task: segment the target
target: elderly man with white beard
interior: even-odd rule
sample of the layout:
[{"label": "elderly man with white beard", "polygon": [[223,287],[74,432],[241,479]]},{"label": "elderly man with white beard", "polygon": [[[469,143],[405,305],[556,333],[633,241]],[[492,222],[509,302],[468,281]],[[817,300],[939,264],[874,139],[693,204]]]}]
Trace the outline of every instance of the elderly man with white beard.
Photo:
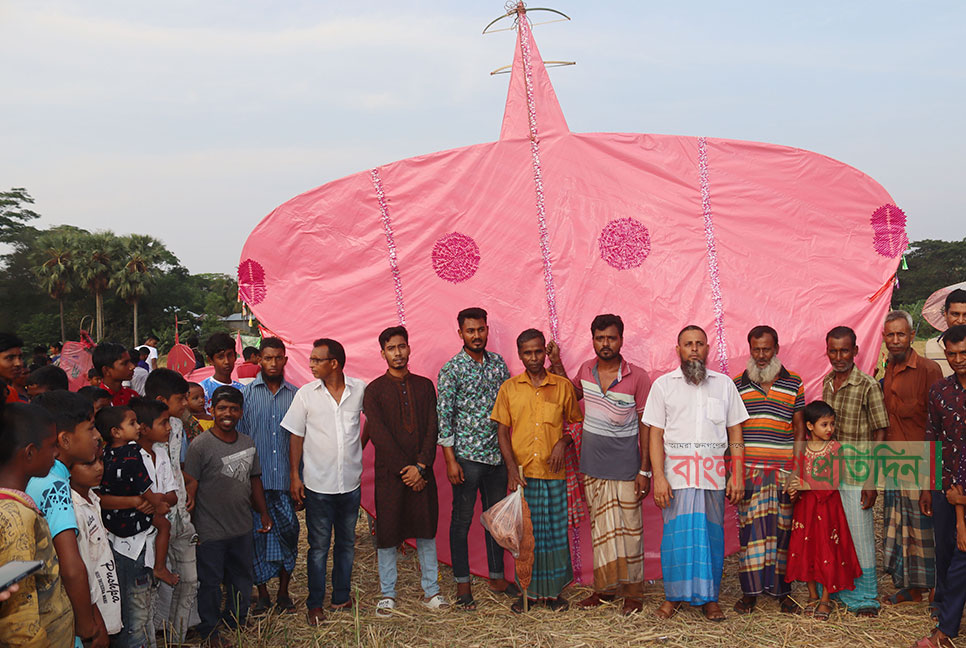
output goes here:
[{"label": "elderly man with white beard", "polygon": [[760,325],[751,329],[748,335],[750,354],[746,370],[733,379],[750,418],[742,424],[746,478],[743,497],[737,506],[739,518],[739,581],[744,596],[734,604],[734,610],[740,614],[753,613],[758,596],[765,594],[779,598],[782,613],[796,613],[800,607],[789,598],[790,586],[785,580],[788,545],[791,533],[793,506],[790,495],[784,489],[781,471],[792,471],[794,457],[805,440],[803,412],[805,404],[803,382],[800,376],[784,367],[778,356],[779,348],[777,332],[770,326]]},{"label": "elderly man with white beard", "polygon": [[[744,475],[741,424],[749,417],[732,378],[706,368],[708,351],[707,336],[699,326],[689,325],[678,334],[676,350],[682,366],[655,380],[648,396],[642,417],[643,423],[650,426],[650,445],[655,503],[662,509],[664,522],[661,549],[662,574],[666,599],[655,613],[660,618],[671,618],[684,603],[703,608],[705,619],[718,622],[725,618],[718,602],[724,555],[724,536],[723,523],[725,494],[735,505],[744,494]],[[732,467],[731,478],[726,478],[726,451],[730,448]]]}]

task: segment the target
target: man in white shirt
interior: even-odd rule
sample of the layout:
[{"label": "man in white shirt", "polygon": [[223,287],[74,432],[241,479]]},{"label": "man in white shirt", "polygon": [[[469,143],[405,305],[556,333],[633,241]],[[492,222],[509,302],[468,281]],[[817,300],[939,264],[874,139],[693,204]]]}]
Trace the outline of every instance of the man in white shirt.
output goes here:
[{"label": "man in white shirt", "polygon": [[[723,568],[724,548],[723,516],[726,493],[734,505],[744,496],[742,424],[749,416],[732,378],[706,368],[708,351],[707,336],[699,326],[689,325],[679,333],[676,349],[682,366],[658,378],[652,385],[642,416],[643,423],[650,426],[650,445],[655,503],[663,510],[664,527],[661,548],[662,572],[666,599],[655,613],[660,618],[671,618],[684,603],[703,608],[704,617],[712,621],[724,620],[724,615],[717,601]],[[725,451],[730,449],[732,475],[727,479]]]},{"label": "man in white shirt", "polygon": [[[354,552],[355,525],[361,498],[362,450],[360,423],[365,385],[363,380],[344,376],[345,354],[343,346],[335,340],[323,338],[314,342],[309,361],[311,371],[317,380],[305,385],[298,390],[280,425],[290,432],[290,492],[299,509],[304,505],[309,547],[307,562],[308,579],[307,620],[310,625],[318,625],[324,618],[323,606],[326,583],[326,562],[332,535],[334,540],[331,610],[351,610],[350,583]],[[299,466],[304,461],[303,473],[299,474]]]},{"label": "man in white shirt", "polygon": [[147,360],[149,371],[152,371],[157,368],[157,361],[159,357],[159,352],[157,348],[158,340],[157,336],[151,334],[145,339],[144,344],[148,349],[149,354]]}]

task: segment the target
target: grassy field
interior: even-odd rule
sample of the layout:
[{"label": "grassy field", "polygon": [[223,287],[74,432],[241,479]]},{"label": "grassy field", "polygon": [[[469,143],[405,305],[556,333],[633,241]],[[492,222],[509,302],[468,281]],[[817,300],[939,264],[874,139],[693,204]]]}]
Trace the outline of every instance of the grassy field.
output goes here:
[{"label": "grassy field", "polygon": [[[489,647],[586,647],[606,646],[725,647],[907,646],[928,632],[932,626],[925,604],[910,604],[894,608],[885,607],[877,619],[860,619],[842,610],[835,610],[828,622],[780,614],[775,600],[762,598],[754,615],[739,616],[730,609],[741,594],[737,581],[737,555],[726,557],[720,602],[728,618],[719,624],[704,620],[699,610],[684,609],[670,621],[657,620],[652,613],[664,598],[660,580],[645,585],[645,611],[630,617],[619,616],[617,605],[606,605],[590,612],[572,608],[564,613],[554,613],[542,607],[520,616],[510,612],[511,598],[490,593],[484,581],[476,581],[473,591],[479,607],[474,613],[455,609],[434,613],[421,607],[418,565],[412,548],[399,561],[398,611],[388,620],[373,615],[379,592],[375,550],[363,514],[357,527],[356,554],[353,582],[356,605],[352,612],[329,613],[324,624],[316,628],[306,625],[304,602],[307,591],[305,572],[305,529],[303,523],[299,562],[293,581],[293,596],[300,608],[295,615],[271,615],[253,620],[245,630],[235,634],[236,645],[257,648],[277,648],[285,646],[331,646],[336,647],[429,646],[466,648]],[[450,568],[441,564],[440,575],[445,595],[451,599],[456,595]],[[591,592],[588,587],[572,585],[563,593],[573,604]],[[894,592],[890,578],[881,574],[881,538],[880,542],[879,594]],[[800,585],[793,595],[803,601],[807,591]]]}]

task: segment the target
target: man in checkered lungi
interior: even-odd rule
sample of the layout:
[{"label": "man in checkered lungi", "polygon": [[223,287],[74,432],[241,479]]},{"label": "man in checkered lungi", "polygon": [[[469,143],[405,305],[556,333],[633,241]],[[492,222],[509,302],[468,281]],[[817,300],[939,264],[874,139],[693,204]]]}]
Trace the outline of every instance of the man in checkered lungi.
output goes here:
[{"label": "man in checkered lungi", "polygon": [[[884,399],[889,418],[889,426],[885,441],[892,443],[924,442],[926,433],[928,396],[931,386],[942,379],[942,371],[938,363],[921,356],[911,347],[915,336],[911,315],[898,309],[887,314],[883,329],[883,338],[890,355],[883,380]],[[884,565],[898,591],[882,600],[890,605],[921,601],[935,585],[935,550],[932,519],[920,512],[918,484],[913,483],[904,488],[886,490],[884,494]]]},{"label": "man in checkered lungi", "polygon": [[281,612],[294,613],[295,606],[290,597],[288,588],[297,557],[299,526],[294,504],[289,492],[289,432],[279,426],[294,398],[297,388],[284,379],[284,370],[287,360],[285,344],[279,338],[264,338],[260,346],[260,373],[254,380],[243,388],[244,404],[243,415],[237,426],[238,431],[251,437],[255,444],[262,471],[262,480],[267,508],[273,523],[271,531],[267,533],[254,532],[254,570],[258,596],[251,614],[263,614],[273,607],[266,584],[272,579],[278,576],[279,584],[274,606]]}]

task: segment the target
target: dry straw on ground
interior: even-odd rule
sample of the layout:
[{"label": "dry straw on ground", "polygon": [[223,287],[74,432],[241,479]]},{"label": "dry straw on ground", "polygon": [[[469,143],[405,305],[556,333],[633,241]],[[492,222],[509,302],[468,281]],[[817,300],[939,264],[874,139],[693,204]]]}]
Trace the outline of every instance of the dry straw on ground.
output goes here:
[{"label": "dry straw on ground", "polygon": [[[629,646],[744,647],[908,646],[932,627],[925,603],[883,608],[879,618],[862,619],[837,608],[826,622],[779,613],[776,601],[762,597],[755,613],[741,617],[730,608],[741,595],[737,580],[737,557],[726,557],[720,602],[728,618],[719,624],[706,621],[697,610],[685,608],[669,621],[654,619],[653,612],[663,599],[661,581],[645,584],[645,612],[628,617],[618,615],[619,602],[589,611],[572,608],[565,613],[553,613],[541,605],[523,616],[511,613],[509,597],[490,593],[484,580],[474,582],[474,594],[479,608],[474,612],[451,609],[440,613],[422,608],[418,564],[412,548],[399,557],[398,610],[391,619],[380,619],[373,615],[379,592],[375,550],[363,515],[357,528],[356,555],[352,586],[358,604],[352,612],[327,613],[326,621],[318,629],[306,625],[304,601],[307,591],[305,568],[306,543],[303,519],[299,561],[291,590],[299,608],[295,615],[272,615],[252,620],[247,628],[234,637],[237,645],[254,648],[309,647],[340,647],[429,646],[467,648],[488,647],[622,647]],[[452,600],[455,594],[450,568],[441,564],[440,577],[445,595]],[[563,594],[574,604],[591,592],[587,586],[570,586]],[[880,593],[894,592],[890,577],[882,575],[880,550]],[[796,585],[796,597],[803,602],[806,594],[804,586]],[[274,583],[269,587],[274,596]]]}]

